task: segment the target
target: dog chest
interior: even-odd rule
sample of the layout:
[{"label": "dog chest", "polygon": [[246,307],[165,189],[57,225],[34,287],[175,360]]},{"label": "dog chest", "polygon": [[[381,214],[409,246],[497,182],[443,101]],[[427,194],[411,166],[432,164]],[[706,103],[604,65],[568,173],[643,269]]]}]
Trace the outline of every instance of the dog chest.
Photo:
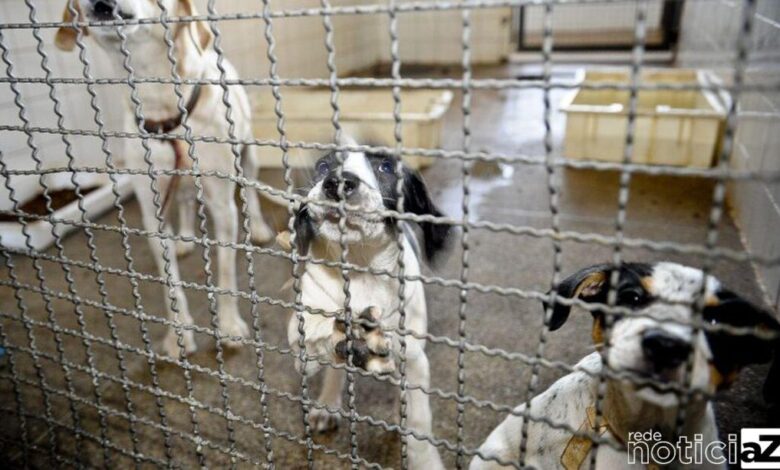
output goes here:
[{"label": "dog chest", "polygon": [[[396,279],[365,273],[351,273],[349,277],[349,305],[353,311],[361,311],[372,306],[379,307],[382,311],[382,318],[387,319],[397,313],[400,303],[400,282]],[[329,310],[342,310],[346,300],[346,295],[344,291],[345,282],[339,272],[325,272],[325,270],[315,269],[306,273],[302,280],[302,287],[304,302],[314,307]],[[413,298],[421,294],[422,288],[419,281],[406,281],[404,285],[404,304],[408,305]]]}]

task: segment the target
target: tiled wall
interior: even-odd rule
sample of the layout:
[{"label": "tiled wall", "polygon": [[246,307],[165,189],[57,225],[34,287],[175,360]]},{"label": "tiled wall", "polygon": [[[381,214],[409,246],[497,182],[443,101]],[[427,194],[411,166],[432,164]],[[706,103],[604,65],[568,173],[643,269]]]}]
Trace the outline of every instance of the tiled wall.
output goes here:
[{"label": "tiled wall", "polygon": [[[609,44],[624,44],[633,40],[635,20],[640,3],[636,2],[614,3],[597,3],[585,4],[579,3],[554,5],[552,12],[553,36],[556,47],[565,46],[580,46],[584,43]],[[543,36],[545,6],[529,6],[524,9],[523,26],[526,46],[540,46]],[[646,5],[646,41],[655,42],[660,31],[664,0],[650,0]]]},{"label": "tiled wall", "polygon": [[[276,42],[276,53],[280,76],[287,78],[328,77],[323,20],[320,16],[295,17],[273,18],[273,36]],[[332,17],[334,32],[334,44],[336,51],[336,65],[340,74],[371,66],[378,61],[380,45],[379,15],[337,15]],[[242,77],[268,77],[268,62],[266,58],[265,24],[262,19],[218,22],[218,27],[223,36],[223,48],[227,56],[237,67]],[[230,2],[217,2],[217,13],[260,13],[263,3],[255,0],[237,0]],[[320,8],[319,0],[285,0],[272,2],[272,11]],[[346,0],[335,3],[339,6],[365,5],[377,2],[358,0]],[[201,12],[205,12],[206,0],[196,0]]]},{"label": "tiled wall", "polygon": [[[403,63],[460,63],[462,24],[461,11],[399,13],[400,52]],[[274,18],[273,26],[280,77],[285,78],[328,77],[323,20],[319,16]],[[333,20],[337,70],[341,76],[382,63],[390,63],[389,19],[387,14],[370,15],[335,15]],[[263,19],[218,21],[224,52],[243,78],[267,78],[269,73]],[[472,13],[472,59],[474,63],[496,62],[505,59],[510,49],[510,11],[506,9],[477,10]],[[42,78],[44,74],[31,29],[3,29],[2,34],[16,76]],[[66,128],[97,130],[86,87],[82,84],[55,84],[55,91],[62,104]],[[58,128],[47,84],[19,84],[22,100],[32,127]],[[25,133],[0,131],[0,149],[5,163],[12,169],[32,169],[34,164]],[[40,32],[54,77],[82,77],[82,66],[76,53],[62,53],[53,46],[54,28],[43,28]],[[34,133],[33,142],[45,167],[64,166],[67,162],[64,143],[60,135],[49,133]],[[96,86],[107,131],[121,130],[120,106],[116,106],[118,95],[128,94],[128,87],[121,85]],[[98,138],[70,135],[77,166],[100,166],[104,158]],[[0,125],[22,126],[13,94],[8,83],[0,83]],[[29,22],[29,10],[24,1],[0,1],[0,22]],[[65,0],[36,0],[38,22],[59,21]],[[235,0],[230,2],[216,2],[218,13],[257,13],[262,7],[262,2],[255,0]],[[11,180],[19,198],[24,201],[39,191],[38,176],[20,176]],[[319,0],[285,0],[271,2],[272,9],[319,8]],[[105,77],[113,75],[101,69],[101,51],[89,49],[93,77]],[[11,206],[6,189],[0,180],[0,208],[6,209]],[[332,4],[339,6],[371,4],[372,0],[342,0]],[[206,12],[206,0],[195,0],[201,14]],[[5,64],[0,63],[0,76],[6,76]]]},{"label": "tiled wall", "polygon": [[[777,86],[780,81],[780,3],[775,0],[759,0],[753,23],[753,30],[750,42],[746,83],[772,85],[773,91],[747,92],[739,96],[738,123],[731,163],[735,169],[776,172],[780,170],[780,93]],[[688,0],[685,6],[678,62],[682,65],[715,69],[728,84],[733,78],[733,66],[742,13],[741,1],[736,0]],[[729,201],[747,247],[753,253],[780,258],[780,183],[739,181],[729,186]],[[758,266],[759,276],[771,301],[776,307],[780,307],[780,266],[770,267]]]},{"label": "tiled wall", "polygon": [[[407,12],[398,14],[399,47],[401,62],[407,64],[460,64],[462,59],[463,11],[430,11],[428,12]],[[472,10],[469,14],[471,33],[471,62],[475,64],[496,63],[506,59],[511,50],[511,9],[507,8]],[[390,40],[387,17],[383,17],[379,30],[381,41],[381,57],[383,62],[390,62]]]}]

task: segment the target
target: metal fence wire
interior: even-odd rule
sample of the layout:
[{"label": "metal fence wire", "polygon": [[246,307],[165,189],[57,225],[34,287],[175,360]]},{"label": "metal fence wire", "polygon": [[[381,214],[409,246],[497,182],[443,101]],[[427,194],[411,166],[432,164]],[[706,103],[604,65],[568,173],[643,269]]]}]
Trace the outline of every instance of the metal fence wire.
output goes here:
[{"label": "metal fence wire", "polygon": [[[780,263],[776,253],[743,248],[725,211],[728,185],[757,183],[776,193],[780,171],[733,166],[743,96],[778,92],[780,83],[746,79],[756,30],[780,19],[765,15],[760,0],[699,0],[690,2],[731,12],[734,35],[711,31],[723,80],[707,84],[645,83],[650,0],[507,0],[332,2],[298,7],[263,0],[244,12],[220,13],[218,1],[208,0],[202,12],[168,0],[139,1],[156,14],[137,18],[121,10],[129,2],[68,0],[63,21],[40,21],[43,1],[25,0],[27,20],[0,19],[1,87],[10,91],[0,135],[0,171],[10,203],[0,209],[4,221],[20,224],[24,247],[0,242],[4,268],[0,272],[0,308],[2,459],[14,466],[109,466],[325,468],[406,468],[422,441],[438,451],[448,468],[465,468],[475,455],[516,468],[525,467],[529,426],[538,423],[589,439],[593,446],[623,447],[597,433],[568,425],[552,412],[539,417],[516,407],[542,392],[554,379],[578,369],[577,360],[593,350],[585,334],[562,341],[550,330],[542,301],[553,300],[593,311],[594,304],[557,297],[554,290],[566,276],[587,263],[674,259],[738,281],[741,288],[755,290],[751,267],[772,272]],[[331,208],[338,214],[341,252],[332,260],[298,249],[300,206],[323,203],[305,195],[312,172],[295,168],[290,153],[297,150],[337,155],[338,192],[346,191],[342,168],[346,152],[428,157],[434,164],[425,174],[435,199],[445,202],[445,216],[421,215],[405,211],[402,177],[395,207],[363,215],[390,219],[398,226],[423,221],[455,227],[452,252],[442,267],[417,274],[405,264],[405,230],[399,230],[393,270],[363,265],[349,257],[346,216],[354,211],[343,198]],[[706,90],[730,97],[715,165],[708,168],[657,166],[633,161],[640,92]],[[632,6],[634,13],[629,82],[576,83],[559,73],[554,32],[556,9],[587,4]],[[560,148],[560,98],[578,89],[614,90],[629,93],[622,160],[615,162],[563,158]],[[507,76],[473,62],[475,20],[481,12],[509,7],[542,9],[541,45],[531,62],[540,72],[532,77]],[[398,341],[396,373],[381,376],[356,365],[357,330],[372,327],[352,305],[351,279],[369,274],[397,288],[399,326],[382,328]],[[456,74],[402,74],[402,48],[426,48],[426,44],[406,43],[398,23],[417,14],[458,12],[460,58]],[[661,193],[683,179],[706,189],[687,194],[703,212],[685,235],[629,229],[646,215],[630,206],[637,186]],[[340,71],[337,37],[342,19],[378,18],[386,22],[383,43],[389,45],[389,73],[358,75]],[[406,93],[416,89],[451,90],[459,100],[444,124],[451,139],[438,148],[416,148],[404,143]],[[340,105],[345,90],[386,90],[392,97],[393,142],[348,141]],[[279,66],[288,60],[273,27],[305,18],[319,18],[325,43],[306,40],[304,47],[324,55],[327,70],[318,78],[282,76]],[[300,141],[286,130],[286,90],[328,88],[332,140]],[[533,102],[541,132],[531,132],[536,151],[497,145],[502,136],[480,136],[513,128],[490,104],[512,94]],[[250,52],[268,62],[267,76],[235,77],[226,59],[224,30],[252,20],[265,39]],[[344,319],[347,359],[339,361],[308,355],[304,314]],[[606,192],[610,210],[600,214],[599,231],[563,210],[572,173],[595,177],[587,192]],[[279,136],[261,140],[244,131],[246,111],[235,107],[238,89],[270,91]],[[339,272],[339,309],[327,311],[306,307],[302,287],[302,265],[323,265]],[[193,75],[176,45],[180,32],[194,25],[206,29],[216,61],[216,75]],[[346,401],[337,410],[315,399],[320,378],[295,372],[296,360],[346,372]],[[510,413],[524,417],[516,459],[507,459],[477,450],[492,429]],[[669,389],[686,405],[702,395],[689,381],[677,386],[605,367],[600,371],[596,421],[602,419],[605,382],[616,377]],[[487,167],[529,174],[544,184],[485,198],[483,170]],[[252,243],[251,203],[261,193],[265,217],[280,231],[290,231],[291,246]],[[179,121],[157,133],[146,126],[159,111],[145,90],[162,84],[175,95]],[[219,96],[210,135],[193,130],[189,100],[195,91]],[[115,62],[125,74],[103,74],[93,37],[96,28],[114,32]],[[408,299],[416,282],[424,284],[429,305],[427,331],[408,325]],[[167,56],[150,57],[128,45],[136,29],[161,29]],[[84,176],[105,178],[110,211],[99,218],[89,214]],[[280,170],[261,169],[259,179],[246,172],[244,148],[275,150]],[[407,357],[413,342],[426,343],[432,383],[415,381]],[[545,214],[485,218],[481,206],[499,205],[509,215],[525,198],[544,201]],[[223,330],[219,314],[224,304],[233,304],[250,327],[247,335],[233,336]],[[759,329],[709,325],[702,321],[703,295],[697,296],[693,328],[767,337]],[[431,401],[433,427],[424,430],[410,414],[415,393]],[[237,189],[237,211],[216,212],[208,199],[222,188]],[[177,205],[187,205],[198,222],[194,234],[171,230]],[[59,216],[60,178],[67,180],[78,209],[75,216]],[[65,59],[52,42],[58,27],[75,34],[74,52]],[[338,431],[322,434],[311,418],[327,410],[342,421]],[[81,141],[97,142],[100,165],[80,163]],[[161,164],[154,152],[170,151],[170,142],[188,163],[181,167]],[[220,169],[202,162],[215,148],[229,149],[232,160]],[[132,125],[116,131],[108,124],[107,113],[126,108]],[[24,184],[40,189],[42,210],[25,209]],[[72,90],[86,90],[89,105],[72,118]],[[123,151],[137,144],[144,167],[127,166]],[[112,10],[101,20],[82,15],[88,2]],[[25,165],[11,164],[12,138],[22,142]],[[77,60],[78,76],[58,74],[53,64]],[[53,248],[37,249],[41,221],[53,237]],[[44,105],[54,124],[39,125],[30,115]],[[164,354],[165,331],[174,331],[177,355]],[[288,316],[297,317],[298,343],[288,344]],[[675,433],[679,435],[687,421],[686,406],[679,407]],[[53,141],[61,142],[66,159],[49,159]],[[176,248],[190,244],[197,254],[177,261]],[[148,61],[165,64],[168,74],[149,74]],[[605,312],[620,315],[612,287]],[[152,200],[153,214],[140,214],[137,200]],[[226,283],[223,271],[237,268],[239,283]],[[125,198],[127,180],[135,178],[136,199]],[[184,197],[168,198],[174,176]],[[281,185],[265,184],[269,172],[278,171]],[[585,315],[571,331],[590,331]],[[454,193],[435,186],[448,177]],[[37,60],[16,63],[24,50]],[[238,220],[237,233],[222,230]],[[200,348],[187,355],[189,340]],[[761,117],[777,121],[777,111]]]}]

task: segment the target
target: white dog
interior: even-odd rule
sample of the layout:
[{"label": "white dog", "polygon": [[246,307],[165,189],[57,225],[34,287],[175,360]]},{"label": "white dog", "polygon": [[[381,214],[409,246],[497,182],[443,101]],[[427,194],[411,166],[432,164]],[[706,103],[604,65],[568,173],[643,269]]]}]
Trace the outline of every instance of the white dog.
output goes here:
[{"label": "white dog", "polygon": [[[130,62],[138,77],[171,77],[164,26],[158,23],[120,25],[83,28],[63,27],[57,31],[55,42],[60,49],[70,51],[74,49],[79,34],[98,45],[110,58],[112,67],[120,74],[125,73],[120,28],[126,36],[125,46],[131,53]],[[100,21],[154,19],[160,18],[163,5],[171,17],[197,15],[191,0],[68,0],[63,15],[64,22]],[[170,24],[178,75],[183,79],[219,79],[218,56],[211,46],[212,32],[206,22],[179,22]],[[192,135],[231,138],[221,85],[181,85]],[[171,84],[144,83],[137,86],[145,120],[144,127],[147,132],[184,133],[178,99]],[[203,177],[202,182],[207,206],[216,232],[215,239],[222,242],[236,242],[238,234],[238,214],[234,199],[235,183],[225,178]],[[189,169],[192,165],[185,141],[150,139],[152,163],[156,169]],[[235,175],[234,158],[230,145],[197,141],[195,147],[200,171],[214,171]],[[218,326],[223,337],[246,337],[250,331],[238,311],[237,297],[221,296],[218,301]],[[230,86],[229,100],[235,125],[233,138],[244,140],[252,138],[250,104],[243,87]],[[138,175],[133,182],[135,194],[141,207],[144,227],[149,231],[159,231],[159,225],[150,178]],[[220,289],[236,290],[236,250],[220,246],[217,250],[219,267],[217,284]],[[256,192],[249,190],[247,196],[253,242],[263,243],[273,238],[273,233],[262,217]],[[254,178],[258,170],[254,147],[250,145],[241,148],[243,168],[247,177]],[[193,325],[182,287],[174,286],[173,291],[181,324]],[[158,187],[164,210],[175,191],[175,177],[160,176]],[[151,248],[161,276],[166,276],[161,239],[149,239]],[[170,328],[162,346],[165,353],[176,357],[180,352],[177,334]],[[125,152],[125,167],[148,169],[141,153]],[[184,203],[180,209],[185,232],[192,233],[193,207]],[[180,279],[177,263],[169,240],[165,239],[169,253],[171,282],[178,283]],[[196,348],[192,330],[183,330],[183,352],[191,354]],[[227,79],[237,79],[236,70],[225,60],[221,64],[226,70]],[[128,103],[133,121],[132,130],[138,133],[141,123],[136,121],[134,104]],[[165,286],[168,317],[174,319],[174,310]]]},{"label": "white dog", "polygon": [[[322,260],[339,261],[341,255],[339,213],[335,203],[343,197],[348,211],[343,238],[348,248],[347,262],[363,267],[398,273],[399,250],[396,220],[379,215],[375,212],[395,208],[398,201],[396,159],[386,155],[355,152],[330,153],[316,163],[313,185],[307,196],[313,201],[302,206],[296,214],[296,245],[300,253]],[[376,373],[393,372],[401,347],[396,332],[399,325],[399,281],[394,277],[349,271],[351,301],[349,306],[354,315],[351,357],[354,365]],[[296,367],[305,374],[314,374],[322,365],[321,361],[343,363],[348,355],[344,323],[332,317],[306,311],[302,317],[306,360],[305,367],[297,360]],[[302,303],[307,307],[334,313],[343,311],[345,302],[344,285],[340,269],[306,262],[301,279]],[[442,216],[431,200],[427,188],[418,174],[403,167],[404,212],[424,215]],[[427,312],[423,286],[420,281],[405,281],[404,296],[405,328],[419,334],[427,333]],[[423,341],[406,335],[406,375],[410,386],[429,387],[429,366]],[[427,394],[417,388],[408,392],[408,428],[419,434],[430,435],[432,418]],[[430,442],[409,436],[409,464],[412,469],[434,470],[443,468],[438,451]],[[318,399],[319,404],[331,409],[341,409],[345,370],[327,367],[322,391]],[[427,260],[445,248],[451,226],[424,222],[420,224]],[[404,276],[419,276],[420,267],[414,235],[405,223],[402,237]],[[313,408],[309,421],[316,431],[322,432],[338,426],[340,415]],[[299,318],[294,314],[289,323],[288,338],[293,351],[299,352]],[[343,193],[339,189],[338,165],[342,159]],[[373,328],[357,319],[378,322],[382,328]],[[317,201],[331,202],[322,206]]]},{"label": "white dog", "polygon": [[[617,305],[629,308],[638,315],[617,316],[612,323],[606,359],[607,368],[617,374],[628,373],[662,384],[684,386],[683,376],[690,353],[694,361],[689,386],[701,393],[691,396],[683,434],[692,443],[696,434],[702,435],[703,447],[719,438],[712,405],[705,396],[730,384],[744,365],[769,361],[772,355],[773,343],[755,335],[732,335],[722,332],[700,330],[694,335],[690,324],[693,298],[701,291],[703,275],[700,270],[668,262],[651,265],[634,263],[621,265],[617,290]],[[673,439],[680,398],[673,391],[628,377],[607,378],[601,421],[597,421],[595,407],[602,363],[599,351],[586,356],[577,366],[578,370],[560,379],[544,392],[530,401],[530,409],[520,405],[515,411],[536,418],[545,417],[582,433],[594,433],[618,446],[627,445],[629,433],[652,431],[666,441]],[[591,440],[533,419],[527,423],[525,464],[540,469],[564,468],[570,470],[587,467],[594,446]],[[757,328],[769,332],[779,333],[780,327],[775,319],[722,287],[714,277],[707,276],[704,319],[707,323]],[[524,418],[512,415],[504,420],[491,434],[479,450],[486,460],[476,455],[470,466],[471,470],[505,468],[497,461],[518,462]],[[558,290],[559,296],[606,304],[613,266],[599,265],[582,270],[563,281]],[[597,447],[596,469],[629,468],[629,454],[603,444]],[[598,348],[604,341],[605,312],[593,310],[593,339]],[[570,307],[556,302],[549,324],[552,331],[558,328],[568,319]],[[725,462],[717,463],[723,456],[720,447],[714,447],[712,462],[692,466],[698,468],[726,468]],[[642,469],[643,450],[636,445],[631,452],[637,467]],[[659,464],[678,466],[687,462],[677,460],[673,462],[650,462],[649,468],[657,468]]]}]

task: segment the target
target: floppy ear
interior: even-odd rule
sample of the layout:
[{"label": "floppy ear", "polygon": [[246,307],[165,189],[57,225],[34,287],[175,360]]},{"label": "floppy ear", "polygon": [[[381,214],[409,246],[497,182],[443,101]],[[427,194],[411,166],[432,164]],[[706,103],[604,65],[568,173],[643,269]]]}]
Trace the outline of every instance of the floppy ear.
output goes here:
[{"label": "floppy ear", "polygon": [[[431,215],[437,217],[443,217],[442,213],[434,204],[430,197],[429,192],[422,178],[418,172],[405,169],[404,174],[404,211],[418,215]],[[444,251],[448,247],[448,243],[452,229],[452,225],[420,221],[419,225],[423,233],[425,257],[430,264],[436,260],[438,254]]]},{"label": "floppy ear", "polygon": [[[204,53],[213,39],[213,35],[210,26],[204,21],[194,21],[186,23],[179,23],[180,27],[176,33],[177,38],[185,29],[189,40],[191,40],[200,54]],[[179,16],[197,16],[198,14],[192,0],[179,0],[179,7],[178,12]]]},{"label": "floppy ear", "polygon": [[315,236],[315,229],[313,224],[306,204],[302,204],[296,212],[294,225],[295,233],[295,243],[298,254],[304,256],[308,254],[310,244]]},{"label": "floppy ear", "polygon": [[[750,334],[731,334],[726,331],[707,331],[706,335],[713,357],[713,364],[720,374],[725,377],[733,376],[742,368],[750,364],[756,364],[765,363],[771,360],[780,343],[778,339],[769,340]],[[752,328],[769,333],[780,333],[780,324],[771,314],[757,307],[738,296],[728,291],[722,290],[716,294],[716,304],[706,306],[703,312],[703,317],[705,321],[715,324]]]},{"label": "floppy ear", "polygon": [[[583,269],[563,280],[558,286],[557,291],[557,295],[567,299],[578,298],[590,302],[600,301],[605,299],[611,270],[611,266],[606,264],[599,264]],[[561,327],[569,317],[571,306],[556,302],[553,308],[549,324],[549,330],[554,331]],[[544,302],[545,310],[547,309],[548,303]]]},{"label": "floppy ear", "polygon": [[[54,43],[57,48],[64,51],[71,51],[74,49],[78,35],[78,29],[71,26],[61,26],[56,33]],[[62,16],[62,23],[73,23],[74,18],[71,12],[71,7],[76,10],[77,20],[81,20],[83,16],[79,5],[78,0],[66,0],[66,2]],[[82,30],[84,36],[90,35],[89,34],[88,28],[84,27]]]}]

